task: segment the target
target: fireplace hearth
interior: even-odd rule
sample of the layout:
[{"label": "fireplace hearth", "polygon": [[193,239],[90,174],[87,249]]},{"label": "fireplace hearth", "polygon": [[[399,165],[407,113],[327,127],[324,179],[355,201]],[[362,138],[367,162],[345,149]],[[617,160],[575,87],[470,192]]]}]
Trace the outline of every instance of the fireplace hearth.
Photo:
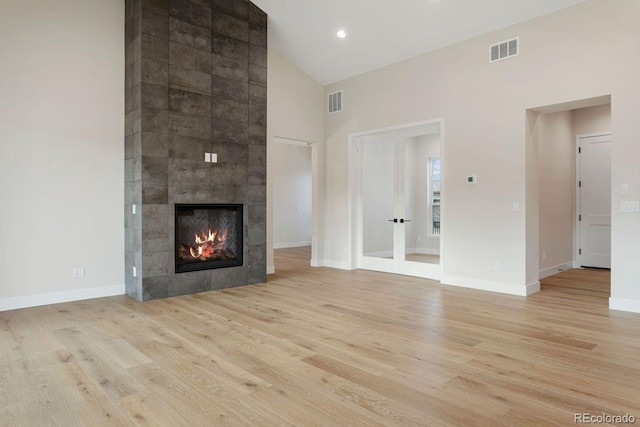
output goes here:
[{"label": "fireplace hearth", "polygon": [[243,265],[243,205],[239,204],[175,204],[175,272],[178,273]]}]

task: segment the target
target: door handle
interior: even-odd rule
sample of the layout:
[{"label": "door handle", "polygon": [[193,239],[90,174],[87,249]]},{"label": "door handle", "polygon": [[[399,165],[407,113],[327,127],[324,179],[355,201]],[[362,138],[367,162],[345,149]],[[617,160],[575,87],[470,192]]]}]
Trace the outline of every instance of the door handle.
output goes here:
[{"label": "door handle", "polygon": [[411,220],[400,219],[400,223],[411,222]]},{"label": "door handle", "polygon": [[395,218],[393,219],[389,219],[388,222],[392,222],[397,223],[398,221],[399,220]]}]

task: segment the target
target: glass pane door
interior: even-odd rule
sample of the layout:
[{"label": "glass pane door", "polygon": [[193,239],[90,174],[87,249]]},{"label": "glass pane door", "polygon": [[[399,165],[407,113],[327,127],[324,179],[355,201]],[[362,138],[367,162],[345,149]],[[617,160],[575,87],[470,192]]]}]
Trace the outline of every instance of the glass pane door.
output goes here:
[{"label": "glass pane door", "polygon": [[417,128],[410,131],[393,131],[359,137],[358,146],[358,264],[359,268],[437,279],[441,276],[439,226],[440,180],[439,161],[434,169],[432,160],[440,157],[440,135],[431,128]]},{"label": "glass pane door", "polygon": [[361,186],[362,208],[362,256],[391,260],[395,259],[394,250],[394,220],[395,192],[395,156],[396,148],[395,139],[389,138],[371,138],[366,140],[361,144],[362,156],[362,175]]},{"label": "glass pane door", "polygon": [[[440,243],[439,238],[440,171],[439,167],[440,145],[439,135],[422,135],[413,137],[404,138],[402,201],[403,211],[400,219],[404,221],[404,248],[403,259],[412,262],[435,264],[439,264],[439,253]],[[437,170],[433,168],[437,165]],[[437,157],[438,161],[434,162]]]}]

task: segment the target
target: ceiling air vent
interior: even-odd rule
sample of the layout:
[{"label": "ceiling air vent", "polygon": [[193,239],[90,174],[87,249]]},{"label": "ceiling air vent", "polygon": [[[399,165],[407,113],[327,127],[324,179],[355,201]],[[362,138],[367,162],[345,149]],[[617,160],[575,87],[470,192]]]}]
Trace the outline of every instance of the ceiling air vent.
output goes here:
[{"label": "ceiling air vent", "polygon": [[497,43],[490,46],[490,62],[494,62],[509,58],[515,56],[519,55],[519,38],[515,38],[513,39]]},{"label": "ceiling air vent", "polygon": [[343,91],[341,90],[339,91],[333,92],[328,95],[328,113],[330,114],[343,111]]}]

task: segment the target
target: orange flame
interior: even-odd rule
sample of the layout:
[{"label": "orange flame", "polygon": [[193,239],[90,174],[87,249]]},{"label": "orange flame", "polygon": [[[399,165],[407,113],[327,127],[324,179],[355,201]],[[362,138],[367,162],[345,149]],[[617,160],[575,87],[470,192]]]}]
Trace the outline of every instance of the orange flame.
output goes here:
[{"label": "orange flame", "polygon": [[227,229],[221,230],[208,230],[208,233],[203,233],[202,235],[194,234],[194,239],[197,247],[189,247],[190,255],[194,258],[205,258],[213,256],[216,253],[221,251],[225,247],[228,233]]}]

